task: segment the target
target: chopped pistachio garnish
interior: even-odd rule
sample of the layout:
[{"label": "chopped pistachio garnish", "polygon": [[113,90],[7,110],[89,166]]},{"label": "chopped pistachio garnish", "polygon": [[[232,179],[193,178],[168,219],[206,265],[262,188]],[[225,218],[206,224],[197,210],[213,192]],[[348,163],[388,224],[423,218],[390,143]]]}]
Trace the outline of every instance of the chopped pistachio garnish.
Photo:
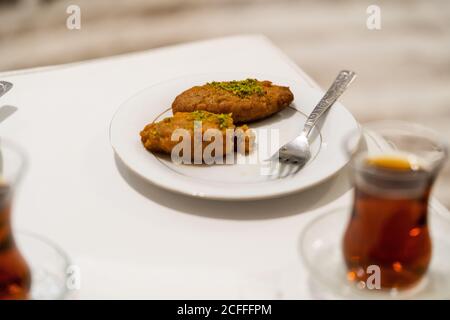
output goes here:
[{"label": "chopped pistachio garnish", "polygon": [[193,111],[192,114],[194,118],[194,121],[199,121],[206,120],[209,116],[210,115],[205,112],[200,110],[196,110],[198,111]]},{"label": "chopped pistachio garnish", "polygon": [[222,82],[216,82],[206,83],[208,85],[228,91],[242,98],[247,97],[254,94],[260,95],[264,95],[264,91],[262,85],[255,79],[246,79],[246,80]]},{"label": "chopped pistachio garnish", "polygon": [[222,129],[227,128],[231,125],[232,121],[231,114],[220,114],[216,116],[218,117],[217,118],[219,123],[219,128]]}]

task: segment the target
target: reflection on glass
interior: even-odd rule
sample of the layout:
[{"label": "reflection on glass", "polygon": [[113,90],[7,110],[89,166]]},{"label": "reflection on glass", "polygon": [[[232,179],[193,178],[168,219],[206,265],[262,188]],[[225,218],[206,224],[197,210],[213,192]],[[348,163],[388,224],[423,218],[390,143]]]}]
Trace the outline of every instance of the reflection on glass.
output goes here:
[{"label": "reflection on glass", "polygon": [[353,210],[343,240],[344,259],[348,269],[347,278],[355,283],[366,282],[372,274],[367,271],[375,267],[381,272],[379,281],[382,289],[405,289],[417,284],[426,272],[432,256],[432,248],[427,220],[429,195],[433,183],[447,155],[447,149],[434,132],[420,126],[398,122],[380,122],[364,126],[362,138],[355,143],[355,137],[349,137],[348,146],[355,150],[352,158],[353,180],[355,188]]},{"label": "reflection on glass", "polygon": [[22,153],[13,145],[0,139],[0,299],[28,299],[31,285],[31,275],[29,267],[16,246],[12,232],[11,223],[11,205],[13,193],[22,174],[25,166],[25,159]]}]

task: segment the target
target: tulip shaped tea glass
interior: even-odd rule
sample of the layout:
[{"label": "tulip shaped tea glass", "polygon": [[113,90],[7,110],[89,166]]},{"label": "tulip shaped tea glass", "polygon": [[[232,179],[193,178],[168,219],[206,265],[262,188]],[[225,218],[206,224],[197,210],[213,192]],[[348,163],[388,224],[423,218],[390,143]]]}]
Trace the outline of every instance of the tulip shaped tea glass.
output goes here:
[{"label": "tulip shaped tea glass", "polygon": [[[438,134],[431,130],[418,125],[393,121],[366,124],[362,127],[362,131],[350,136],[346,143],[346,148],[351,154],[352,179],[354,187],[354,200],[351,215],[342,242],[344,261],[347,268],[347,279],[355,284],[372,280],[373,284],[387,290],[392,289],[399,290],[413,287],[419,282],[427,271],[432,255],[432,246],[428,224],[428,204],[432,185],[447,156],[447,147]],[[372,278],[378,272],[378,279]]]},{"label": "tulip shaped tea glass", "polygon": [[1,139],[0,140],[0,299],[28,299],[31,286],[31,274],[30,269],[17,247],[13,235],[11,224],[11,204],[14,191],[25,169],[26,163],[25,157],[18,147]]},{"label": "tulip shaped tea glass", "polygon": [[10,141],[0,138],[0,300],[5,299],[62,299],[67,297],[67,272],[70,262],[66,254],[56,245],[44,237],[28,232],[14,232],[11,225],[12,203],[14,193],[22,177],[26,167],[26,158],[20,148]]}]

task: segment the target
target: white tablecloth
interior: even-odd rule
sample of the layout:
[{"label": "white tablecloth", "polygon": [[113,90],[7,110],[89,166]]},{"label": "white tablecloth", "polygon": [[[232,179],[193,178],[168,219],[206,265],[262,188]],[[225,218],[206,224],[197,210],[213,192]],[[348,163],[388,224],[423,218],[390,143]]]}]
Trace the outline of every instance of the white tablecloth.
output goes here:
[{"label": "white tablecloth", "polygon": [[150,185],[135,177],[116,160],[108,140],[108,129],[111,118],[120,103],[141,89],[158,82],[187,74],[223,71],[243,71],[299,77],[304,85],[315,86],[314,82],[264,37],[251,35],[231,37],[152,50],[145,52],[82,63],[2,73],[0,79],[14,82],[14,89],[1,99],[1,105],[10,104],[19,110],[0,124],[0,136],[12,138],[26,148],[30,159],[30,168],[16,198],[14,217],[15,226],[45,235],[56,242],[67,251],[81,271],[81,289],[74,295],[82,298],[312,298],[308,277],[298,253],[298,240],[302,229],[308,221],[333,207],[348,204],[350,200],[349,187],[344,171],[329,181],[305,192],[278,199],[248,202],[224,202],[195,199],[171,193]]}]

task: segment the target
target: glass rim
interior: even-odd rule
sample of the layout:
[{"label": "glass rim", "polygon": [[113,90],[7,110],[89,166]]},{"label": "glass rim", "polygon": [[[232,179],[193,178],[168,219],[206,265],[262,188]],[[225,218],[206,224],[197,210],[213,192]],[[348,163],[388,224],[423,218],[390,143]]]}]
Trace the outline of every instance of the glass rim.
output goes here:
[{"label": "glass rim", "polygon": [[[358,129],[352,130],[344,139],[344,150],[349,160],[352,160],[357,153],[362,140],[367,136],[368,129],[391,129],[410,133],[413,135],[424,137],[436,145],[440,153],[439,157],[433,160],[433,165],[431,166],[431,170],[425,170],[433,173],[443,165],[449,154],[449,147],[447,142],[440,136],[438,132],[426,126],[417,123],[400,120],[380,120],[359,124]],[[371,170],[367,168],[365,169],[357,166],[354,161],[350,161],[350,165],[356,170],[361,171]],[[376,142],[374,138],[370,135],[370,139],[375,142],[380,151],[382,151],[382,146]],[[384,172],[383,175],[390,176],[394,175],[398,176],[395,171],[394,173]],[[379,170],[376,174],[380,174]]]},{"label": "glass rim", "polygon": [[10,187],[16,187],[20,183],[23,178],[24,174],[27,170],[29,165],[28,156],[24,149],[19,144],[12,140],[4,137],[0,137],[0,157],[5,149],[16,154],[20,158],[20,162],[16,171],[18,171],[13,174],[11,179],[4,179],[5,175],[4,172],[0,172],[0,180]]}]

